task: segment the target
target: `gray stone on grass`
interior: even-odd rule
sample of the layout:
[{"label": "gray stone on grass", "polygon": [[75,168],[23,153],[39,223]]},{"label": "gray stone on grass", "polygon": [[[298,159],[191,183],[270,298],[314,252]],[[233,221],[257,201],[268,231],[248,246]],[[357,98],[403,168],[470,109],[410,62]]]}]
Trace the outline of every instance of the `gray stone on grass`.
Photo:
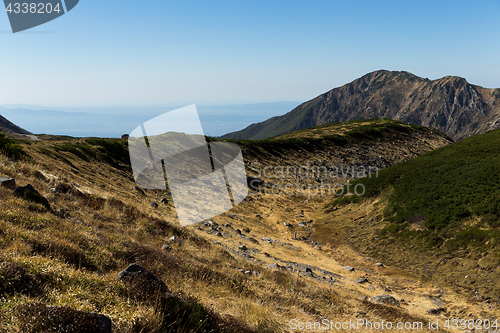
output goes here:
[{"label": "gray stone on grass", "polygon": [[371,302],[381,304],[385,304],[398,306],[399,304],[399,303],[393,296],[387,295],[377,295],[379,296],[374,296],[369,299]]},{"label": "gray stone on grass", "polygon": [[247,239],[249,240],[249,241],[255,244],[259,244],[259,242],[254,238],[251,237]]},{"label": "gray stone on grass", "polygon": [[10,188],[14,188],[16,185],[15,179],[7,177],[0,177],[0,186]]},{"label": "gray stone on grass", "polygon": [[168,240],[168,242],[172,243],[176,243],[180,245],[182,244],[182,241],[176,236],[171,236]]}]

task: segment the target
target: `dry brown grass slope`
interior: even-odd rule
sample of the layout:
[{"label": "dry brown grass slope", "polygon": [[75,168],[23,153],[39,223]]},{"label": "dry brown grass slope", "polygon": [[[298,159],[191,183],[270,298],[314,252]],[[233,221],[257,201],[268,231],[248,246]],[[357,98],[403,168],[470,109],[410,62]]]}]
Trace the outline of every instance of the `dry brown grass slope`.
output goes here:
[{"label": "dry brown grass slope", "polygon": [[[217,224],[199,224],[184,228],[178,227],[172,202],[152,208],[150,203],[168,195],[160,191],[147,191],[143,194],[136,190],[126,156],[120,155],[120,140],[49,139],[42,141],[22,144],[30,160],[13,160],[0,155],[0,175],[16,178],[17,185],[31,184],[50,201],[52,212],[39,204],[14,197],[10,189],[0,188],[0,275],[0,331],[15,332],[27,329],[26,305],[38,303],[100,313],[112,318],[115,332],[246,332],[290,332],[290,320],[313,323],[327,319],[337,323],[352,320],[420,322],[426,325],[430,318],[425,310],[432,305],[429,296],[439,296],[442,289],[434,288],[403,271],[389,268],[376,269],[373,259],[362,256],[350,248],[340,223],[336,230],[316,229],[332,218],[321,209],[332,198],[328,193],[307,198],[302,193],[270,195],[263,192],[270,187],[262,187],[231,211],[211,220]],[[401,131],[386,127],[373,137],[350,137],[338,147],[326,139],[288,142],[242,143],[249,172],[257,175],[267,166],[293,165],[298,167],[312,161],[333,164],[357,165],[375,163],[390,165],[450,143],[447,139],[433,131],[414,127]],[[140,263],[163,281],[179,300],[181,315],[158,311],[154,300],[138,297],[142,290],[130,289],[115,277],[131,263]],[[367,301],[362,297],[388,293],[384,289],[387,284],[392,288],[391,294],[401,301],[399,306],[382,305]],[[301,186],[317,182],[316,178],[300,178]],[[271,177],[265,182],[296,181],[294,177],[275,179]],[[289,269],[267,269],[266,265],[275,263]],[[450,296],[447,302],[459,305],[460,297]],[[168,243],[171,236],[177,236],[183,243]],[[343,265],[356,266],[354,273],[345,271]],[[355,279],[368,277],[368,284],[358,284]],[[314,228],[298,226],[312,220]],[[162,250],[164,244],[171,246]]]}]

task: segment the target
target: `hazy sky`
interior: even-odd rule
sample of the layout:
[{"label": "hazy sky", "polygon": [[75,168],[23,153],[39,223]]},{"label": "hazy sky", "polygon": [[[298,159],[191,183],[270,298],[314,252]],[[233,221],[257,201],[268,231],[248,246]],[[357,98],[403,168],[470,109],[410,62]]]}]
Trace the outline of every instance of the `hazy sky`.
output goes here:
[{"label": "hazy sky", "polygon": [[466,1],[383,1],[306,1],[246,1],[82,0],[75,9],[58,19],[23,33],[11,34],[6,12],[0,15],[0,104],[19,103],[53,106],[169,106],[173,105],[243,103],[278,101],[304,101],[374,70],[404,70],[432,79],[448,75],[462,76],[472,83],[488,87],[500,87],[500,0]]}]

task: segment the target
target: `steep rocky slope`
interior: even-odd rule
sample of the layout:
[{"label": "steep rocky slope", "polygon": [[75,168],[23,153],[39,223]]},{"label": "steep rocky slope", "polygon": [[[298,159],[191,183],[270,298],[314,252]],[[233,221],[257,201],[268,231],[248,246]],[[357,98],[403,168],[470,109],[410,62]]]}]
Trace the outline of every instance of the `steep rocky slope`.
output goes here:
[{"label": "steep rocky slope", "polygon": [[357,119],[387,118],[435,128],[446,134],[454,140],[459,140],[472,135],[482,133],[500,126],[500,89],[488,89],[468,83],[464,78],[449,76],[436,80],[428,80],[406,72],[380,70],[368,74],[341,87],[333,89],[315,98],[300,105],[285,115],[271,118],[261,123],[253,124],[243,130],[225,135],[223,138],[234,139],[263,139],[318,125]]}]

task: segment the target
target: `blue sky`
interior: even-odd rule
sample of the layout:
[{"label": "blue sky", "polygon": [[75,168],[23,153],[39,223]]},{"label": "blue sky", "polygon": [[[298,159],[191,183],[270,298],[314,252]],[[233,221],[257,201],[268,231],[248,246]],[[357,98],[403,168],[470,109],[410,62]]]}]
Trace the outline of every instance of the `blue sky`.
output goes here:
[{"label": "blue sky", "polygon": [[488,87],[500,87],[500,0],[468,1],[318,1],[222,1],[82,0],[75,9],[58,19],[23,33],[11,34],[6,13],[0,14],[0,104],[18,103],[66,107],[118,106],[181,106],[191,104],[221,104],[284,101],[305,101],[333,88],[345,84],[370,71],[381,69],[409,71],[417,75],[433,79],[448,75],[462,76],[472,83]]}]

